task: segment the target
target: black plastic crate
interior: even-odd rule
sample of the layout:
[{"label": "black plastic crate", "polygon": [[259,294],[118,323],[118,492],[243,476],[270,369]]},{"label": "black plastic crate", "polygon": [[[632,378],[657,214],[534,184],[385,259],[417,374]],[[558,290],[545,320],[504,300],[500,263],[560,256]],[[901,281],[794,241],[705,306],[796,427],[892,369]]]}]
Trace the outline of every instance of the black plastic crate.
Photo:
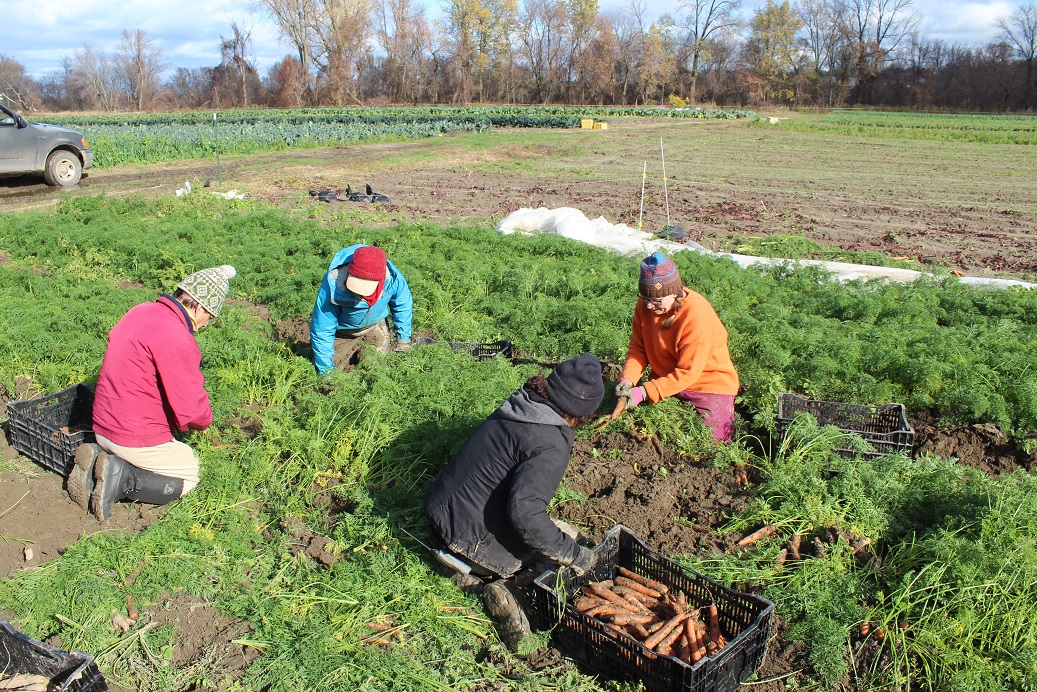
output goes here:
[{"label": "black plastic crate", "polygon": [[[810,413],[820,425],[832,425],[847,433],[855,433],[869,443],[873,451],[862,452],[866,456],[877,456],[905,451],[911,456],[914,442],[915,432],[907,419],[905,406],[898,403],[878,405],[862,405],[809,399],[793,393],[780,394],[777,421],[778,439],[783,439],[791,422],[801,413]],[[838,448],[840,454],[851,455],[856,453],[849,448]]]},{"label": "black plastic crate", "polygon": [[66,388],[54,394],[31,400],[8,402],[7,409],[12,446],[26,456],[47,468],[67,477],[74,463],[75,450],[84,442],[93,442],[95,438],[92,429],[92,409],[94,393],[90,386],[80,383]]},{"label": "black plastic crate", "polygon": [[92,656],[82,652],[61,650],[31,638],[19,632],[6,621],[0,620],[0,683],[17,675],[41,675],[50,681],[47,689],[56,692],[105,692],[109,689]]},{"label": "black plastic crate", "polygon": [[455,341],[445,342],[427,337],[420,337],[415,340],[414,345],[428,345],[440,343],[446,343],[455,352],[469,353],[479,359],[486,359],[498,356],[511,357],[513,352],[513,343],[509,340],[501,340],[493,342],[459,342]]},{"label": "black plastic crate", "polygon": [[[569,569],[545,572],[534,581],[533,588],[527,592],[533,621],[540,629],[553,628],[552,641],[570,656],[603,676],[640,680],[647,690],[662,692],[734,692],[755,673],[764,661],[772,623],[774,606],[770,601],[754,595],[733,590],[652,551],[627,527],[617,524],[595,548],[597,563],[591,571],[579,578]],[[717,603],[722,630],[729,635],[729,643],[715,654],[690,665],[675,657],[660,655],[647,649],[641,642],[617,632],[611,625],[578,611],[571,603],[573,594],[585,584],[615,578],[618,565],[684,592],[695,608]]]}]

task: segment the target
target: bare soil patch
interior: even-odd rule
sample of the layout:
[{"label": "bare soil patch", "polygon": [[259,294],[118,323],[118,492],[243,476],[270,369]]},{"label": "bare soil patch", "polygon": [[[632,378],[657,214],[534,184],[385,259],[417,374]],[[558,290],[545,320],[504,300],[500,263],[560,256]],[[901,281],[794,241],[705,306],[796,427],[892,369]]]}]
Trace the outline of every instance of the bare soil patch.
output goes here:
[{"label": "bare soil patch", "polygon": [[[199,195],[235,189],[290,209],[323,206],[380,212],[379,223],[412,220],[493,225],[510,212],[526,207],[574,207],[593,217],[659,231],[669,222],[683,226],[689,239],[717,252],[732,250],[740,238],[795,235],[840,249],[865,250],[916,262],[919,269],[944,266],[970,276],[1031,276],[1037,273],[1037,206],[1032,195],[1032,155],[1019,146],[884,140],[864,143],[848,137],[786,132],[779,126],[750,128],[743,122],[616,120],[607,131],[553,130],[500,130],[480,135],[456,135],[409,143],[360,145],[222,158],[219,184],[214,160],[92,170],[75,191],[53,190],[32,177],[0,180],[0,212],[52,206],[68,194],[169,195],[190,179]],[[308,191],[363,188],[366,182],[391,199],[389,204],[320,201]],[[667,177],[665,195],[659,156],[659,138],[665,140]],[[649,168],[641,205],[642,164]]]}]

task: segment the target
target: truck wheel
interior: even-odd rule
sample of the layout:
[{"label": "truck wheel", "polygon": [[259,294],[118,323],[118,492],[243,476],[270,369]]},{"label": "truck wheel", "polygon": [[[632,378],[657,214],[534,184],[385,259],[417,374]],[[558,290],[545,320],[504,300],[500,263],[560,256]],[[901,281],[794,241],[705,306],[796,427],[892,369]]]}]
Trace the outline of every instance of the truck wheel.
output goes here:
[{"label": "truck wheel", "polygon": [[47,184],[54,186],[70,186],[78,184],[82,175],[82,164],[76,155],[66,150],[54,150],[48,157],[43,174]]}]

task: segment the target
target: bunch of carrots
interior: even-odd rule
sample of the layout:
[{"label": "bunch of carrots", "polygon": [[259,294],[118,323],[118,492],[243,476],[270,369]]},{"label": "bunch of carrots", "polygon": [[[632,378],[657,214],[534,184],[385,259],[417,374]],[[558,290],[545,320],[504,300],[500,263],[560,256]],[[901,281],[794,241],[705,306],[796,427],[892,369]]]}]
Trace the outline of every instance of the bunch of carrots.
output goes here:
[{"label": "bunch of carrots", "polygon": [[668,586],[635,573],[620,566],[615,579],[589,583],[581,588],[574,603],[575,607],[585,614],[610,624],[614,628],[640,642],[648,649],[660,655],[676,657],[690,665],[719,651],[727,642],[721,631],[717,606],[713,604],[698,609],[691,606],[684,591],[671,592]]}]

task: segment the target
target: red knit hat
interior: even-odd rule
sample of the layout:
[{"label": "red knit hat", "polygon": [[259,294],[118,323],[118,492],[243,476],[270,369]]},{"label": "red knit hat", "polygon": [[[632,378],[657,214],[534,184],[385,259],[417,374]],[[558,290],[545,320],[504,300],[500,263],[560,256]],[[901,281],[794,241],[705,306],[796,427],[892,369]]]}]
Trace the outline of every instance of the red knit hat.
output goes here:
[{"label": "red knit hat", "polygon": [[381,248],[373,246],[362,246],[356,249],[348,266],[345,285],[347,289],[363,297],[369,296],[376,292],[379,284],[386,279],[387,261],[385,253]]},{"label": "red knit hat", "polygon": [[641,296],[651,299],[656,299],[671,295],[680,295],[683,285],[676,266],[672,259],[668,258],[658,251],[642,260],[639,281],[639,291]]}]

